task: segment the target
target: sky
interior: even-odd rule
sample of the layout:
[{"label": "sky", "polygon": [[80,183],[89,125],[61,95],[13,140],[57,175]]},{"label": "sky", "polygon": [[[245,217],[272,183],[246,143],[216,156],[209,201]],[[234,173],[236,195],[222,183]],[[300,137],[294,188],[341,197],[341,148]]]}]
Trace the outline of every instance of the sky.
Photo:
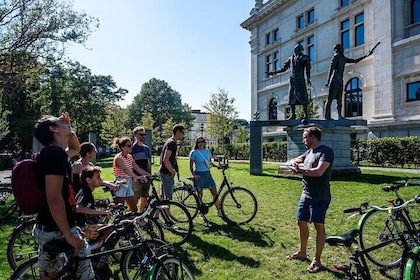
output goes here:
[{"label": "sky", "polygon": [[85,46],[71,45],[67,51],[68,58],[79,62],[90,69],[94,75],[111,75],[118,86],[129,91],[121,105],[125,107],[131,103],[135,95],[139,94],[142,85],[153,78],[166,81],[171,88],[180,93],[183,103],[187,103],[193,109],[204,110],[203,105],[209,102],[211,93],[218,93],[220,89],[226,89],[229,98],[235,98],[234,105],[239,113],[239,118],[251,120],[250,51],[250,32],[239,25],[248,18],[251,10],[255,4],[254,0],[124,0],[117,1],[105,0],[74,0],[74,10],[82,12],[99,19],[100,26],[89,38]]}]

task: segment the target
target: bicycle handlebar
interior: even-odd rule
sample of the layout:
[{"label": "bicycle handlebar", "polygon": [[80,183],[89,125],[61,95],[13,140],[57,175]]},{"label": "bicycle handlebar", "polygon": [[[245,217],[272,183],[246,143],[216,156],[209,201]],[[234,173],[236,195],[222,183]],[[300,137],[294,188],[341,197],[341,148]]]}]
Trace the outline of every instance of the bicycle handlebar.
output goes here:
[{"label": "bicycle handlebar", "polygon": [[398,206],[382,207],[372,205],[370,206],[369,207],[379,211],[397,211],[401,210],[405,208],[410,204],[414,202],[415,203],[420,203],[420,195],[416,195],[415,198],[409,200]]}]

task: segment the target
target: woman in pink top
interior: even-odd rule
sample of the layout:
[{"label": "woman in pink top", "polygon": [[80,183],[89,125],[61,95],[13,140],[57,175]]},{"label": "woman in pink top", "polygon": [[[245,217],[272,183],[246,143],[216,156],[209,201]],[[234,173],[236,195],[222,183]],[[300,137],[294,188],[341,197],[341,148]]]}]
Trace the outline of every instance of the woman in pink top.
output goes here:
[{"label": "woman in pink top", "polygon": [[[116,181],[126,180],[127,184],[121,184],[118,191],[115,192],[116,200],[117,203],[122,203],[127,202],[130,211],[137,212],[137,205],[132,187],[132,180],[144,182],[147,182],[145,175],[151,175],[139,167],[135,162],[131,154],[132,148],[132,144],[131,139],[127,137],[122,138],[115,138],[113,146],[119,148],[121,152],[115,155],[113,162],[113,171]],[[144,176],[139,176],[133,173],[133,169],[137,171],[138,173]]]}]

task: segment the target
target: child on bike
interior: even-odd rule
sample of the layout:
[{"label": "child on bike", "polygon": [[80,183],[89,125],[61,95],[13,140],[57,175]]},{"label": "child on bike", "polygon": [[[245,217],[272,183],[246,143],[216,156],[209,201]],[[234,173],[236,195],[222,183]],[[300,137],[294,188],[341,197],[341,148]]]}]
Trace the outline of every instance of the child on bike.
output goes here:
[{"label": "child on bike", "polygon": [[[109,210],[95,210],[95,202],[93,194],[94,189],[102,184],[103,182],[100,175],[101,173],[101,167],[88,165],[81,171],[81,180],[82,186],[76,195],[76,202],[77,224],[85,234],[86,240],[93,240],[97,239],[99,234],[98,229],[106,225],[102,221],[99,217],[105,215],[111,218],[111,214]],[[113,184],[107,183],[107,186],[113,191],[118,190],[118,186]],[[111,232],[105,232],[101,238],[103,239]],[[108,209],[114,206],[114,204],[109,204]]]}]

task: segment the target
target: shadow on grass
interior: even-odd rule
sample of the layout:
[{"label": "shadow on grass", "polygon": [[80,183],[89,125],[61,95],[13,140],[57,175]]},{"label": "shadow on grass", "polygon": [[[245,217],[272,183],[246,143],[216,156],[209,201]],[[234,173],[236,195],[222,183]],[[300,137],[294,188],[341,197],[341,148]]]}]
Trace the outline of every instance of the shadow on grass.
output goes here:
[{"label": "shadow on grass", "polygon": [[350,181],[357,182],[366,183],[370,184],[375,185],[397,182],[398,181],[402,181],[403,177],[395,175],[372,174],[352,174],[350,175],[337,175],[332,177],[332,181],[341,181],[352,182]]},{"label": "shadow on grass", "polygon": [[[210,243],[206,241],[195,235],[192,235],[188,243],[194,246],[196,250],[201,252],[205,260],[210,260],[208,259],[216,258],[227,261],[234,261],[239,263],[245,266],[256,268],[260,266],[260,262],[248,256],[240,256],[236,255],[226,248],[214,243]],[[189,266],[195,276],[201,274],[200,270],[195,267],[193,263],[192,262]],[[184,253],[189,253],[184,251]]]},{"label": "shadow on grass", "polygon": [[[261,247],[271,247],[276,243],[270,239],[266,233],[259,231],[252,227],[247,228],[249,229],[244,229],[239,226],[229,224],[225,224],[221,225],[209,221],[206,225],[199,229],[199,231],[206,234],[210,233],[214,233],[218,235],[225,236],[237,240],[241,242],[244,241],[252,243],[256,246]],[[270,232],[275,229],[273,227]],[[266,231],[269,232],[269,230]]]}]

